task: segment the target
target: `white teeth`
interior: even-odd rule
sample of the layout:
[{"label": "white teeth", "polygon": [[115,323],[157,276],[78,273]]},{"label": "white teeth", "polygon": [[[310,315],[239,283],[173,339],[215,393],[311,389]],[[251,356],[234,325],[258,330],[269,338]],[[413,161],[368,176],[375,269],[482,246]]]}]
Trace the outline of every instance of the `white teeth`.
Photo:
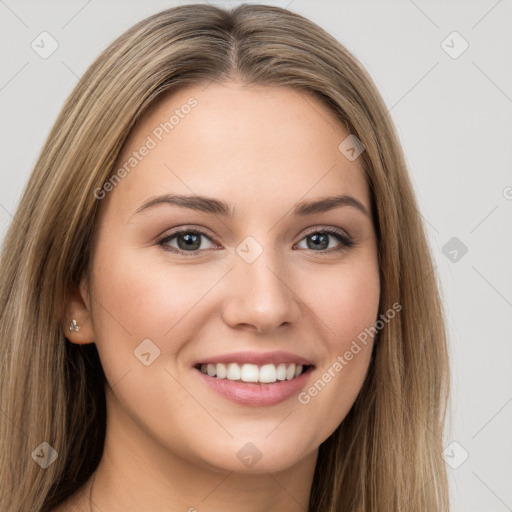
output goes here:
[{"label": "white teeth", "polygon": [[241,371],[239,365],[235,363],[229,363],[227,369],[227,376],[226,376],[228,380],[240,380],[241,376]]},{"label": "white teeth", "polygon": [[259,375],[258,366],[253,364],[244,364],[241,368],[240,375],[240,379],[245,382],[258,382]]},{"label": "white teeth", "polygon": [[277,372],[276,368],[274,364],[269,364],[262,366],[259,371],[259,381],[263,383],[268,383],[275,382],[276,380],[276,376]]},{"label": "white teeth", "polygon": [[216,366],[216,374],[218,378],[225,379],[227,375],[227,369],[226,365],[219,363]]},{"label": "white teeth", "polygon": [[240,380],[244,382],[257,383],[272,383],[278,381],[291,380],[301,375],[304,369],[303,365],[296,365],[293,363],[281,363],[277,365],[271,363],[263,365],[260,367],[254,364],[244,364],[240,366],[236,363],[230,363],[226,365],[221,363],[214,364],[210,363],[200,365],[201,372],[212,377],[237,381]]},{"label": "white teeth", "polygon": [[287,371],[286,370],[286,366],[284,363],[280,363],[277,367],[276,378],[281,381],[286,380]]}]

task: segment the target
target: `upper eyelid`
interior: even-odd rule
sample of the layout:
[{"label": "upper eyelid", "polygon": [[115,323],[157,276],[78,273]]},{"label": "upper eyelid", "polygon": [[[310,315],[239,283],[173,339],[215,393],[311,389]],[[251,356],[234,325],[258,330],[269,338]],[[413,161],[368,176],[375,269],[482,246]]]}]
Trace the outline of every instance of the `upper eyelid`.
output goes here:
[{"label": "upper eyelid", "polygon": [[329,234],[333,234],[331,233],[337,234],[338,231],[340,231],[346,235],[346,237],[352,239],[351,235],[345,229],[332,226],[331,227],[323,226],[315,226],[311,228],[310,228],[304,233],[303,237],[308,235],[312,233],[315,233],[325,231],[329,232]]}]

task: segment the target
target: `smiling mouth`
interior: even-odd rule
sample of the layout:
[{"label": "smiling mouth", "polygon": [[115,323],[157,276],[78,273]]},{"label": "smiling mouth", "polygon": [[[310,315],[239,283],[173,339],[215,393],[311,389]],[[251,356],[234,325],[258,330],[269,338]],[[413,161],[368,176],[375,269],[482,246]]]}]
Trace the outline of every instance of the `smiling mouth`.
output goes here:
[{"label": "smiling mouth", "polygon": [[286,363],[257,365],[248,363],[245,364],[231,363],[226,364],[222,363],[199,363],[194,367],[204,374],[217,379],[221,380],[240,381],[246,383],[270,384],[276,382],[293,380],[299,377],[311,369],[314,365],[300,365],[293,363]]}]

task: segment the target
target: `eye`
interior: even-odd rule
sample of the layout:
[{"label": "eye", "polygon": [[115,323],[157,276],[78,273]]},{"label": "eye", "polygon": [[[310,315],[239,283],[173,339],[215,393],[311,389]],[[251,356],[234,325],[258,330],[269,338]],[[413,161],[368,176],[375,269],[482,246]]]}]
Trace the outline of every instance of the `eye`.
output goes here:
[{"label": "eye", "polygon": [[[207,249],[209,249],[202,244],[202,237],[212,241],[204,232],[193,229],[188,229],[179,231],[167,236],[159,241],[158,242],[164,249],[176,252],[183,253],[195,254]],[[177,247],[169,242],[176,240]]]},{"label": "eye", "polygon": [[[341,251],[354,245],[354,241],[343,231],[337,228],[324,228],[310,231],[302,240],[307,240],[305,248],[314,252],[320,253]],[[199,230],[193,229],[187,229],[178,231],[166,236],[156,243],[168,251],[184,254],[194,255],[213,247],[205,247],[201,239],[206,239],[212,243],[212,239],[205,233]],[[330,239],[334,239],[338,241],[338,247],[330,247]]]},{"label": "eye", "polygon": [[[320,253],[329,252],[335,252],[354,246],[354,241],[343,231],[336,228],[325,228],[318,230],[311,231],[301,240],[307,240],[306,244],[306,248]],[[329,238],[333,238],[337,240],[339,244],[339,247],[329,247]]]}]

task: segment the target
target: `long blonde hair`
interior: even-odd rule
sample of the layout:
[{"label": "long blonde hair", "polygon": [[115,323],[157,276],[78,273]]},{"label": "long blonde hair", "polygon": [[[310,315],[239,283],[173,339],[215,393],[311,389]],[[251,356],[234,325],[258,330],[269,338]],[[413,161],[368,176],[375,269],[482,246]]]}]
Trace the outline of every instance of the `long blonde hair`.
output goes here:
[{"label": "long blonde hair", "polygon": [[[141,21],[119,37],[91,65],[65,103],[42,150],[5,239],[0,266],[0,498],[2,511],[46,512],[77,490],[91,475],[101,458],[105,432],[104,376],[95,346],[70,344],[61,329],[66,292],[77,287],[81,277],[89,271],[89,255],[98,201],[93,193],[112,175],[116,159],[135,122],[162,93],[180,85],[237,79],[250,84],[291,87],[313,92],[366,147],[361,157],[375,215],[381,283],[380,314],[399,301],[403,310],[379,332],[366,380],[352,409],[333,434],[320,447],[310,500],[310,512],[429,512],[449,509],[448,486],[442,451],[442,438],[448,392],[448,362],[443,314],[429,249],[399,142],[385,105],[367,72],[338,41],[307,19],[282,8],[260,5],[242,5],[228,11],[207,4],[190,4],[166,10]],[[59,453],[55,462],[43,470],[30,455],[44,441]]]}]

